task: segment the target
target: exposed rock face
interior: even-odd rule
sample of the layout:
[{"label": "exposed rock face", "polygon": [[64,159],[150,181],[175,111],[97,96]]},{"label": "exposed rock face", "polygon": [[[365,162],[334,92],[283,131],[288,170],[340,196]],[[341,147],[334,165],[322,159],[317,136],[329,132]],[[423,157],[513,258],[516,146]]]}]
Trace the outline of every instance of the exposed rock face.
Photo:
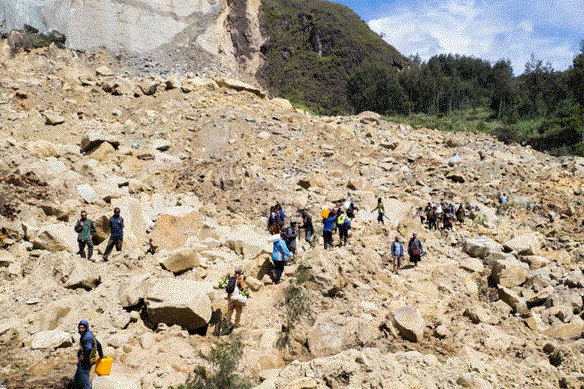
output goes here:
[{"label": "exposed rock face", "polygon": [[124,48],[134,52],[148,52],[171,40],[190,25],[190,15],[214,15],[221,9],[222,2],[209,0],[198,1],[190,0],[185,1],[169,0],[145,0],[120,4],[112,0],[98,1],[85,1],[79,4],[69,1],[10,0],[0,3],[0,25],[3,26],[2,32],[8,32],[14,29],[22,29],[26,23],[44,32],[56,30],[66,35],[68,48],[85,49],[103,46],[113,49]]}]

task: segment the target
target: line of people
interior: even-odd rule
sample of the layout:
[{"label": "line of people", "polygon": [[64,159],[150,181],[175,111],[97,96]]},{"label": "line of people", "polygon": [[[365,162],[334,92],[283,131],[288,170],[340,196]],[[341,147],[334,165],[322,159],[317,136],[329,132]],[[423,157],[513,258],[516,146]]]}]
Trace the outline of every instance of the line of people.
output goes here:
[{"label": "line of people", "polygon": [[460,204],[456,209],[454,204],[442,201],[436,203],[428,202],[424,209],[424,213],[421,217],[421,221],[422,223],[426,222],[428,229],[441,230],[452,230],[455,219],[460,223],[464,223],[465,216],[465,212],[463,204]]}]

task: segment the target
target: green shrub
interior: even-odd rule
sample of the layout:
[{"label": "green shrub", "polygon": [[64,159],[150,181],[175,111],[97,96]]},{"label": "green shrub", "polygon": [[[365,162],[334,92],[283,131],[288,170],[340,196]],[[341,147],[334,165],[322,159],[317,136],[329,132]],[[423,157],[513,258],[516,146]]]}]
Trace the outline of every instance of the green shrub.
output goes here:
[{"label": "green shrub", "polygon": [[213,373],[209,376],[207,371],[203,366],[199,366],[184,384],[173,388],[176,389],[246,389],[251,388],[251,383],[247,380],[238,376],[236,372],[239,362],[243,354],[243,344],[240,337],[233,336],[229,339],[224,341],[220,341],[211,351],[208,357],[204,358],[212,365]]},{"label": "green shrub", "polygon": [[277,347],[282,348],[290,344],[290,336],[293,329],[300,321],[301,317],[312,317],[312,312],[310,306],[310,300],[304,291],[300,288],[294,285],[290,285],[284,290],[285,296],[286,318],[285,323],[280,336],[277,342]]}]

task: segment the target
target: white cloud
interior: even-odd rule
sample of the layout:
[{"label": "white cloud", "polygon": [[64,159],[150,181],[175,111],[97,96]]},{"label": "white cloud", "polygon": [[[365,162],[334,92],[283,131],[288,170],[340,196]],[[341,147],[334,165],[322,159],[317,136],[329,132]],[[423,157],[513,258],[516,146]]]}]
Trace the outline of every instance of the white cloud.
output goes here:
[{"label": "white cloud", "polygon": [[503,58],[510,58],[516,73],[521,73],[531,53],[545,62],[551,62],[555,69],[565,69],[570,65],[578,47],[578,40],[584,38],[584,0],[503,0],[499,1],[487,0],[438,0],[430,4],[421,0],[413,0],[420,3],[403,3],[391,10],[391,14],[369,22],[370,27],[375,31],[384,35],[384,39],[405,55],[419,53],[424,60],[439,53],[454,53],[471,55],[493,61]]}]

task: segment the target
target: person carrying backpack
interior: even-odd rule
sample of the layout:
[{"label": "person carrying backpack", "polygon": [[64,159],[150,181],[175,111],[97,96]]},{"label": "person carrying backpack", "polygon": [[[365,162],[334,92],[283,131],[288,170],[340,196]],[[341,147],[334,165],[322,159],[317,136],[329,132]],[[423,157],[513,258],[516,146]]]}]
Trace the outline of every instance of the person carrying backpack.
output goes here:
[{"label": "person carrying backpack", "polygon": [[330,212],[328,216],[323,219],[323,231],[324,249],[331,248],[333,247],[333,240],[332,238],[333,230],[336,224],[337,216],[331,212]]},{"label": "person carrying backpack", "polygon": [[283,231],[282,235],[287,247],[292,254],[296,256],[296,240],[297,236],[296,227],[297,223],[296,221],[292,221],[289,227],[288,227]]},{"label": "person carrying backpack", "polygon": [[90,375],[90,371],[92,364],[96,363],[98,359],[103,357],[103,353],[101,345],[89,329],[89,324],[86,320],[82,320],[78,325],[78,331],[80,335],[80,348],[77,355],[78,357],[78,361],[77,368],[73,382],[73,387],[81,389],[91,389]]},{"label": "person carrying backpack", "polygon": [[305,209],[304,209],[300,211],[303,221],[303,225],[298,228],[306,230],[305,231],[305,240],[309,243],[311,247],[313,247],[313,243],[314,229],[312,219],[311,217]]},{"label": "person carrying backpack", "polygon": [[404,248],[398,236],[396,236],[395,241],[392,243],[391,250],[393,261],[393,270],[395,274],[399,274],[399,268],[401,264],[401,261],[404,255]]},{"label": "person carrying backpack", "polygon": [[421,260],[421,256],[424,254],[422,245],[420,241],[417,237],[417,233],[414,233],[408,244],[408,252],[410,259],[411,262],[416,266],[419,261]]},{"label": "person carrying backpack", "polygon": [[274,267],[273,272],[273,279],[275,284],[279,284],[286,263],[288,259],[292,257],[292,255],[288,249],[284,240],[281,234],[278,239],[274,241],[273,246],[272,259]]},{"label": "person carrying backpack", "polygon": [[243,272],[241,268],[237,268],[235,271],[233,276],[229,278],[228,283],[226,288],[228,303],[227,321],[231,326],[231,320],[234,310],[236,313],[235,320],[233,324],[233,328],[238,328],[240,325],[240,321],[243,308],[247,302],[247,297],[241,293],[247,288],[243,276]]}]

